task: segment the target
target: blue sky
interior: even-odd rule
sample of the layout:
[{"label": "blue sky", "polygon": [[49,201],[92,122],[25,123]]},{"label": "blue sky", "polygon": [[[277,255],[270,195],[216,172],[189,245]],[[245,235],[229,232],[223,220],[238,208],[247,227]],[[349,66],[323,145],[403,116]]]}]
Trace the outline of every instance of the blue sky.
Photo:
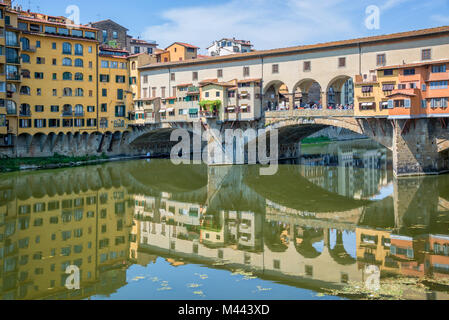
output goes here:
[{"label": "blue sky", "polygon": [[[384,34],[445,25],[449,25],[449,0],[274,0],[170,0],[164,1],[142,0],[131,0],[127,2],[115,0],[15,0],[15,4],[21,4],[23,8],[55,15],[64,15],[68,5],[76,5],[80,8],[81,22],[85,23],[109,18],[127,27],[131,35],[150,40],[156,40],[162,48],[176,41],[192,43],[204,49],[216,38],[231,37],[252,41],[257,49],[266,49],[347,39],[355,37]],[[377,6],[380,11],[380,29],[368,29],[365,24],[366,8],[371,5]]]}]

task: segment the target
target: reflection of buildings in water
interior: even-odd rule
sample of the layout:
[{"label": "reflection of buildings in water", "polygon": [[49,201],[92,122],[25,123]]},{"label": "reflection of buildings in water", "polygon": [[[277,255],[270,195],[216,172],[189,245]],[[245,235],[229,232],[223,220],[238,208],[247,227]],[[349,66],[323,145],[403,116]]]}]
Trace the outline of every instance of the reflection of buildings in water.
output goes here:
[{"label": "reflection of buildings in water", "polygon": [[[324,229],[313,229],[293,225],[279,221],[264,220],[264,215],[250,212],[221,211],[213,215],[205,211],[198,216],[200,227],[195,235],[191,233],[189,237],[180,236],[179,228],[190,229],[198,225],[198,221],[191,221],[193,224],[183,222],[183,214],[177,210],[172,217],[173,223],[161,218],[154,219],[154,214],[147,210],[142,197],[136,197],[135,220],[136,227],[133,232],[139,232],[137,256],[152,256],[156,254],[188,262],[211,264],[223,263],[234,268],[249,269],[259,276],[273,276],[277,279],[286,281],[290,284],[296,285],[300,283],[317,284],[324,281],[331,287],[343,285],[349,281],[357,281],[362,279],[354,261],[347,265],[335,261],[339,253],[332,254],[330,247],[327,242],[318,254],[309,255],[310,246],[316,245],[317,239],[324,244],[325,233]],[[190,206],[198,206],[194,204],[185,204],[187,212]],[[166,207],[171,202],[166,201]]]},{"label": "reflection of buildings in water", "polygon": [[[98,294],[108,295],[126,283],[126,268],[129,251],[130,213],[127,209],[127,194],[124,188],[113,188],[68,194],[51,196],[46,195],[41,198],[32,197],[25,200],[15,199],[14,201],[4,202],[0,207],[0,263],[3,267],[0,273],[1,288],[0,295],[3,299],[79,299]],[[80,267],[81,290],[68,291],[65,287],[65,283],[68,276],[65,271],[70,264]]]},{"label": "reflection of buildings in water", "polygon": [[345,147],[344,144],[337,144],[336,150],[334,151],[335,146],[331,146],[328,154],[303,154],[300,159],[301,169],[301,174],[313,183],[331,192],[333,192],[356,199],[367,199],[379,193],[380,189],[384,186],[388,184],[387,163],[387,150],[376,146],[370,147]]}]

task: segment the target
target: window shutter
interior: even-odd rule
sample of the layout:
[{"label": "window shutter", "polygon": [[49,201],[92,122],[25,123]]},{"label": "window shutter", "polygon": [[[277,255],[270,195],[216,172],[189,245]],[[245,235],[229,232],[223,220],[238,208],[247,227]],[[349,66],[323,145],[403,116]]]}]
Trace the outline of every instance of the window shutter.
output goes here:
[{"label": "window shutter", "polygon": [[393,109],[394,107],[394,101],[392,100],[388,100],[388,107],[389,109]]},{"label": "window shutter", "polygon": [[404,102],[404,107],[406,108],[410,108],[411,106],[411,100],[409,99],[405,99]]}]

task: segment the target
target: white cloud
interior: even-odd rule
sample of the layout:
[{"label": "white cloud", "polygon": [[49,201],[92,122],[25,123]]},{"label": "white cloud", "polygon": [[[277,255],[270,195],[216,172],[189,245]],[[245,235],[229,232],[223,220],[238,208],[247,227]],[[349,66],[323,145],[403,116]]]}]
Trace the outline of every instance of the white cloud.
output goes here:
[{"label": "white cloud", "polygon": [[437,15],[430,16],[432,17],[430,18],[435,22],[440,25],[449,25],[449,16]]},{"label": "white cloud", "polygon": [[409,0],[387,0],[380,8],[381,10],[386,11],[406,2],[411,1]]},{"label": "white cloud", "polygon": [[257,49],[267,49],[334,40],[346,39],[355,36],[360,29],[359,23],[355,23],[358,27],[353,26],[354,16],[348,15],[345,11],[354,2],[346,0],[330,0],[326,1],[312,0],[231,0],[224,4],[204,6],[193,6],[168,10],[162,13],[165,23],[148,27],[143,34],[144,38],[158,39],[162,48],[176,41],[187,42],[198,46],[205,50],[213,41],[222,37],[235,37],[239,39],[251,40]]}]

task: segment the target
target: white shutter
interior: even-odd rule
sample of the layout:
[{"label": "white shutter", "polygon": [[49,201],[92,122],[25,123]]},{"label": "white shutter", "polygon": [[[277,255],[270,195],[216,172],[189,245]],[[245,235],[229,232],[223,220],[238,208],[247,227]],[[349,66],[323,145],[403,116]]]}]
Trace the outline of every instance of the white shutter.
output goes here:
[{"label": "white shutter", "polygon": [[406,108],[410,108],[411,106],[411,99],[405,99],[404,102],[404,107]]}]

